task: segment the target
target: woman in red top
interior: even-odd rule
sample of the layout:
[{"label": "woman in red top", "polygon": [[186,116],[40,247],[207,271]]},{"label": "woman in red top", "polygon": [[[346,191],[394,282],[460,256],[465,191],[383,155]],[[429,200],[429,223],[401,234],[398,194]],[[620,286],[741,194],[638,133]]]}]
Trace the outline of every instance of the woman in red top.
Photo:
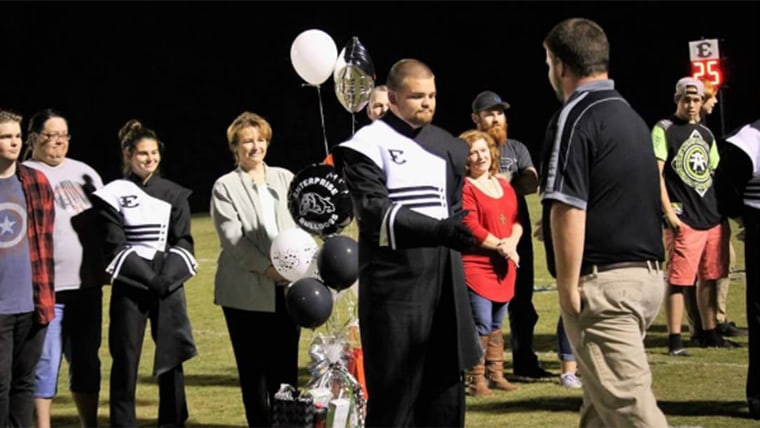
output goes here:
[{"label": "woman in red top", "polygon": [[463,208],[469,212],[463,221],[481,245],[463,253],[464,272],[476,327],[485,353],[479,364],[468,371],[469,394],[476,396],[492,394],[489,387],[509,391],[516,389],[503,375],[504,338],[502,332],[503,321],[509,302],[514,295],[516,272],[520,262],[516,247],[523,231],[517,217],[517,198],[514,190],[506,179],[498,176],[499,150],[493,138],[487,133],[476,130],[468,130],[459,136],[468,143],[470,148],[463,194]]}]

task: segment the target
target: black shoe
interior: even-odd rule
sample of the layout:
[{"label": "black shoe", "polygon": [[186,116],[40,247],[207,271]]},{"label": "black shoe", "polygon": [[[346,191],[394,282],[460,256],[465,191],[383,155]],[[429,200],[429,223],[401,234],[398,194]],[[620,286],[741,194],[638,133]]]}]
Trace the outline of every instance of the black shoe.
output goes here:
[{"label": "black shoe", "polygon": [[716,341],[704,340],[702,347],[705,348],[737,348],[741,346],[737,343],[726,339],[721,336]]},{"label": "black shoe", "polygon": [[756,420],[760,420],[760,398],[749,398],[748,401],[749,413],[751,418]]},{"label": "black shoe", "polygon": [[704,344],[705,340],[702,334],[698,333],[692,334],[692,335],[690,339],[690,343],[692,347],[704,347]]},{"label": "black shoe", "polygon": [[544,378],[553,378],[557,376],[552,373],[545,370],[539,366],[535,366],[527,370],[519,370],[515,369],[513,374],[517,377],[537,379]]},{"label": "black shoe", "polygon": [[721,335],[729,337],[733,337],[748,336],[748,328],[743,328],[737,327],[734,322],[726,322],[722,323],[717,323],[717,330]]},{"label": "black shoe", "polygon": [[686,348],[682,347],[674,349],[669,349],[668,354],[669,356],[688,357],[690,356]]}]

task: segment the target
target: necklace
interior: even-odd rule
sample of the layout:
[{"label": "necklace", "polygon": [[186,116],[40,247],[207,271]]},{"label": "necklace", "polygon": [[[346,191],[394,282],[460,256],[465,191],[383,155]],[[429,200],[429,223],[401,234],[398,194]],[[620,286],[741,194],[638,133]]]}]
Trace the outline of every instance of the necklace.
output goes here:
[{"label": "necklace", "polygon": [[498,198],[502,196],[502,190],[500,185],[497,179],[489,175],[484,178],[480,178],[480,177],[476,179],[469,177],[470,181],[484,193],[489,196],[493,198]]}]

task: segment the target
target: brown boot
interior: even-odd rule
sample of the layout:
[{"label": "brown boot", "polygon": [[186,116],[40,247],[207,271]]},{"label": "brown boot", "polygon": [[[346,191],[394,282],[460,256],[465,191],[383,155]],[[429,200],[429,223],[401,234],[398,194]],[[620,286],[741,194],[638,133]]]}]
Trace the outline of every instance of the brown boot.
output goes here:
[{"label": "brown boot", "polygon": [[489,386],[492,388],[507,391],[513,391],[519,389],[519,386],[511,384],[504,376],[504,339],[501,330],[494,330],[489,334],[486,348],[485,349],[485,357],[487,366],[488,376],[490,382]]},{"label": "brown boot", "polygon": [[[485,355],[477,365],[467,370],[466,374],[467,384],[467,391],[470,396],[478,397],[492,395],[493,393],[488,386],[488,380],[485,375]],[[481,346],[485,346],[488,340],[488,336],[480,336]]]}]

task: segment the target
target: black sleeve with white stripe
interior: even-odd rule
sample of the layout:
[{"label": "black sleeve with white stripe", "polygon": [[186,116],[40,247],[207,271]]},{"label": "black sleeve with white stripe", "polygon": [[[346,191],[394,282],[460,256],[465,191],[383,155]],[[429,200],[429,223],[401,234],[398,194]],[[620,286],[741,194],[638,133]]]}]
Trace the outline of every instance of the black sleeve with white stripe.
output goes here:
[{"label": "black sleeve with white stripe", "polygon": [[155,275],[151,263],[138,255],[127,243],[122,216],[110,205],[98,197],[94,197],[93,202],[97,211],[101,230],[103,234],[103,248],[106,259],[111,261],[105,271],[110,275],[112,283],[117,280],[127,285],[146,290],[148,289],[148,283]]},{"label": "black sleeve with white stripe", "polygon": [[177,192],[178,197],[172,205],[171,220],[168,239],[169,247],[166,251],[165,258],[160,273],[170,284],[168,288],[171,292],[180,286],[187,280],[195,275],[198,263],[194,257],[194,241],[191,232],[191,215],[186,192]]}]

